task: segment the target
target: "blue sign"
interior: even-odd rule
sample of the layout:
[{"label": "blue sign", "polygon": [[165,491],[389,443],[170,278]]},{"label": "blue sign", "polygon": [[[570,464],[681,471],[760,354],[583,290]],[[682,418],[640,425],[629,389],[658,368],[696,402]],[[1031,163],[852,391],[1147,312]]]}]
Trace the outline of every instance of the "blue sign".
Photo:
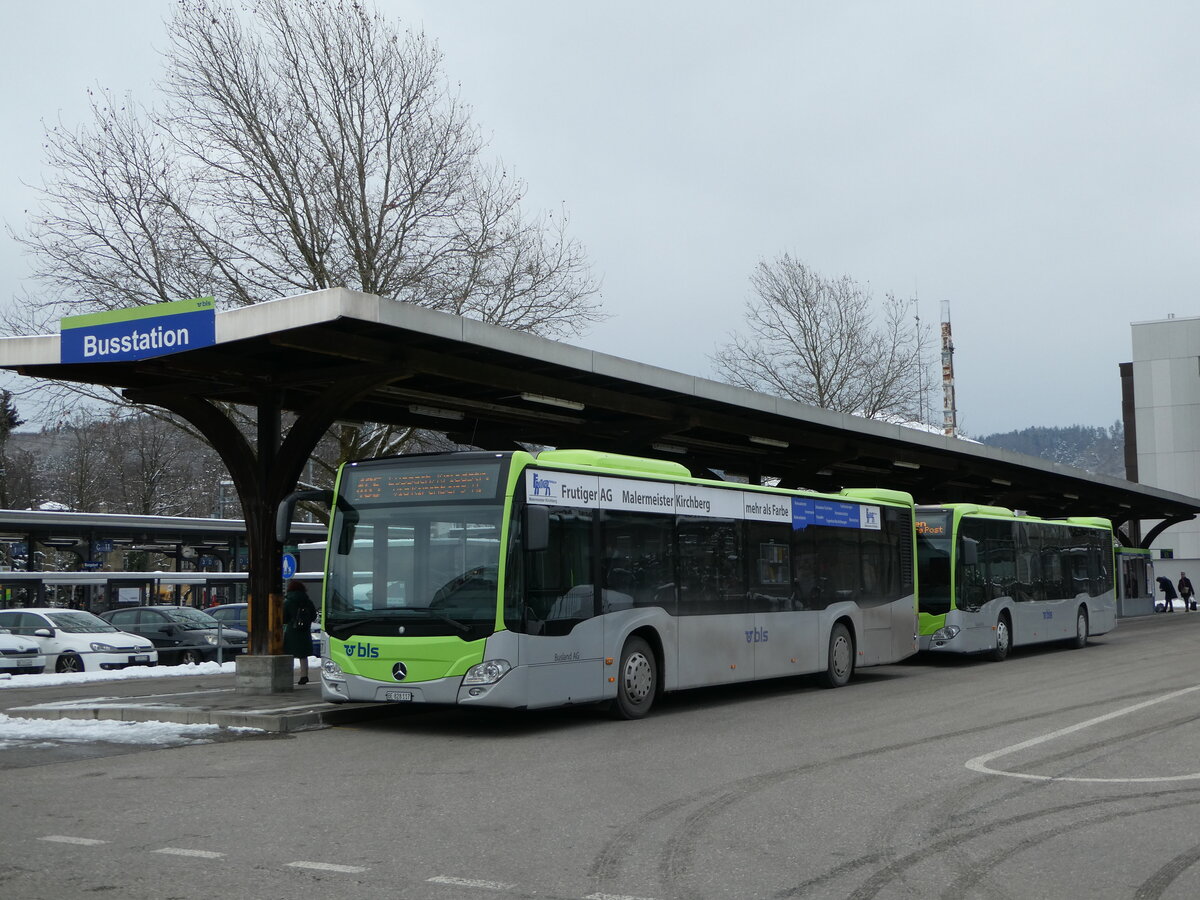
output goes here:
[{"label": "blue sign", "polygon": [[879,530],[878,507],[823,499],[798,497],[793,497],[792,502],[793,529],[800,530],[810,525],[847,528]]},{"label": "blue sign", "polygon": [[102,564],[98,561],[84,561],[83,566],[84,570],[88,570],[90,571],[99,569]]},{"label": "blue sign", "polygon": [[62,363],[118,362],[150,358],[215,344],[215,298],[208,297],[62,318],[60,325],[60,359]]},{"label": "blue sign", "polygon": [[297,568],[297,559],[291,554],[284,554],[282,558],[282,577],[285,579],[290,579],[296,574]]},{"label": "blue sign", "polygon": [[113,551],[113,542],[110,540],[96,540],[94,543],[95,553],[108,553]]}]

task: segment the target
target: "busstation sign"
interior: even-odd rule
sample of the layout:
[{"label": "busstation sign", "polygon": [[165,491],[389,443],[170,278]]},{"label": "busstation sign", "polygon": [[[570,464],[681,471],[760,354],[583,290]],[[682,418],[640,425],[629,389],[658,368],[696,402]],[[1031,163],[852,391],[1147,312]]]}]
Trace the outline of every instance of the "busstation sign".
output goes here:
[{"label": "busstation sign", "polygon": [[67,363],[117,362],[145,359],[215,344],[215,299],[207,297],[62,318],[60,322],[60,362]]}]

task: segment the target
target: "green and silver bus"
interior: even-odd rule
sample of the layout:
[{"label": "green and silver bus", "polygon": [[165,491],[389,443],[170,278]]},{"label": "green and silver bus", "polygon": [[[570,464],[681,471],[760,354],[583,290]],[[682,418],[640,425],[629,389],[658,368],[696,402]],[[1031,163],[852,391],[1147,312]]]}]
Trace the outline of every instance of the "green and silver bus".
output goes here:
[{"label": "green and silver bus", "polygon": [[[322,694],[329,701],[381,701],[486,707],[535,708],[605,702],[619,718],[640,718],[665,691],[817,672],[827,686],[845,685],[857,667],[893,663],[917,652],[912,496],[898,491],[855,489],[827,495],[693,478],[684,465],[577,449],[540,452],[468,452],[406,456],[345,463],[329,500],[333,506],[324,568]],[[281,505],[279,520],[285,528],[293,505],[300,493]]]},{"label": "green and silver bus", "polygon": [[1105,633],[1117,626],[1114,584],[1114,545],[1111,521],[1087,516],[1048,520],[1017,514],[1005,508],[960,503],[917,507],[920,650],[944,653],[985,654],[998,661],[1007,657],[1012,647],[1061,640],[1083,648],[1090,636]]}]

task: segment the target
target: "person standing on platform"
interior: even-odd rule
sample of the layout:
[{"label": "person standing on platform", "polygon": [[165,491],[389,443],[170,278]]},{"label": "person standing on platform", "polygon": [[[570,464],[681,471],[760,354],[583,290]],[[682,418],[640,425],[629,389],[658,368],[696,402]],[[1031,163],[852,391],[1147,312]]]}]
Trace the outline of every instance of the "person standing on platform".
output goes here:
[{"label": "person standing on platform", "polygon": [[316,618],[316,609],[307,592],[305,585],[301,581],[293,580],[288,583],[282,611],[284,625],[283,650],[300,661],[300,677],[297,684],[303,685],[309,682],[309,664],[308,659],[312,650],[311,625]]},{"label": "person standing on platform", "polygon": [[1185,572],[1181,572],[1177,587],[1180,598],[1183,599],[1185,611],[1190,611],[1194,593],[1193,587]]},{"label": "person standing on platform", "polygon": [[1175,587],[1172,583],[1170,579],[1165,576],[1158,576],[1156,580],[1165,597],[1164,612],[1173,612],[1173,603],[1177,596]]}]

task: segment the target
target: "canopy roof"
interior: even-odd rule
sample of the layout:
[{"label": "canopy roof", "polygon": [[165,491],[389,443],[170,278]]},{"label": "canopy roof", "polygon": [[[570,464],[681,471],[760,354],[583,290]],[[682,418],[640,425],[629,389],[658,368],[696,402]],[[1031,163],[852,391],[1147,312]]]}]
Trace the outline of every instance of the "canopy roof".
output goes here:
[{"label": "canopy roof", "polygon": [[413,426],[445,432],[464,445],[501,450],[523,445],[580,447],[677,460],[697,473],[779,478],[784,485],[832,491],[844,487],[882,487],[910,491],[920,503],[964,501],[1015,508],[1040,516],[1099,515],[1121,524],[1136,519],[1183,519],[1200,512],[1200,500],[959,439],[842,414],[467,319],[338,288],[216,313],[216,344],[134,362],[61,363],[58,335],[0,339],[0,367],[37,377],[112,386],[136,400],[145,392],[261,406],[267,396],[288,412],[310,409],[330,386],[355,381],[362,390],[342,393],[336,418]]}]

